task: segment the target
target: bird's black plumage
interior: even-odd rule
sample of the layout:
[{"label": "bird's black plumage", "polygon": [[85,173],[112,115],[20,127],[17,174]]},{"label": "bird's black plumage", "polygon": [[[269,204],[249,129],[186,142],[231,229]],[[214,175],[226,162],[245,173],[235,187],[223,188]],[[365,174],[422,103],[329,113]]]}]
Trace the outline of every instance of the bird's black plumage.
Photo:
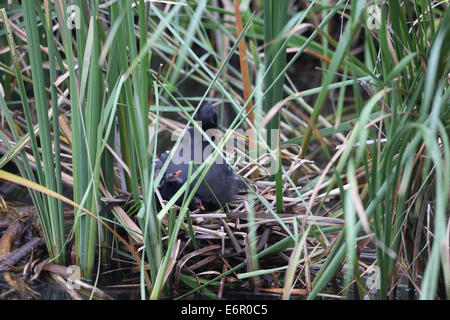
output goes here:
[{"label": "bird's black plumage", "polygon": [[[176,182],[162,179],[163,186],[159,189],[165,191],[160,193],[166,200],[170,199],[187,179],[189,172],[189,164],[191,160],[197,167],[203,163],[214,150],[214,147],[209,144],[195,128],[189,128],[183,138],[167,168],[166,175],[176,172],[180,172],[177,177]],[[227,203],[230,203],[235,195],[240,191],[246,190],[246,187],[240,178],[226,162],[219,156],[210,168],[196,192],[196,195],[206,209],[206,211],[211,211],[216,210]],[[204,103],[201,107],[194,118],[200,122],[204,131],[217,128],[218,124],[218,112],[212,105]],[[156,169],[160,170],[166,161],[169,154],[169,150],[160,156],[157,160]],[[199,176],[190,185],[191,189],[196,183]],[[193,166],[192,171],[196,170]]]},{"label": "bird's black plumage", "polygon": [[201,122],[201,126],[204,131],[206,131],[210,129],[217,129],[218,125],[218,113],[215,107],[208,103],[204,103],[199,109],[196,114],[195,113],[194,119],[200,122]]},{"label": "bird's black plumage", "polygon": [[[183,184],[183,180],[179,177],[181,172],[182,171],[174,171],[176,172],[166,173],[164,176],[158,188],[163,199],[168,200],[172,198],[176,194]],[[198,196],[194,196],[194,197],[189,206],[191,211],[198,209],[204,211],[205,209],[201,200]],[[176,202],[177,205],[180,206],[182,205],[183,197],[180,197]]]}]

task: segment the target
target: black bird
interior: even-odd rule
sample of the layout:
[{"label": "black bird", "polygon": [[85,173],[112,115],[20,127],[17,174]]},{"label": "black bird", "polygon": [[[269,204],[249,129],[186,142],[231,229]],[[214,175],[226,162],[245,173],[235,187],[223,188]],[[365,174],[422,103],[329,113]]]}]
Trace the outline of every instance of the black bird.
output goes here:
[{"label": "black bird", "polygon": [[183,182],[179,177],[180,173],[181,175],[181,170],[178,170],[178,171],[170,173],[166,173],[162,179],[160,184],[159,184],[158,188],[163,199],[168,200],[172,198],[178,190],[183,184]]},{"label": "black bird", "polygon": [[197,190],[196,194],[202,201],[207,211],[214,211],[228,203],[232,202],[234,196],[241,191],[246,191],[246,185],[227,163],[214,163],[211,167]]},{"label": "black bird", "polygon": [[[196,192],[196,196],[201,200],[202,204],[206,209],[206,211],[213,211],[223,207],[226,203],[230,203],[235,195],[240,191],[246,191],[246,186],[239,177],[227,163],[219,156],[210,168]],[[189,168],[189,162],[192,160],[197,167],[202,164],[214,149],[209,143],[203,139],[201,134],[194,128],[189,128],[185,136],[175,152],[174,156],[168,166],[166,171],[169,175],[173,173],[180,172],[175,179],[179,182],[174,184],[170,183],[164,187],[169,189],[170,192],[165,193],[169,200],[187,179]],[[193,119],[201,121],[202,130],[216,129],[218,126],[218,112],[212,105],[205,103],[200,108]],[[169,154],[169,150],[158,158],[156,165],[157,170],[162,168]],[[194,186],[198,179],[198,177],[192,182],[190,187]]]},{"label": "black bird", "polygon": [[194,119],[201,122],[201,126],[204,131],[206,131],[210,129],[217,129],[218,125],[218,113],[215,107],[208,103],[204,103],[199,109],[196,114],[195,113]]},{"label": "black bird", "polygon": [[[181,170],[170,173],[166,173],[163,178],[158,188],[163,199],[168,200],[172,198],[184,183],[179,177],[181,173]],[[198,209],[205,211],[203,204],[200,198],[195,195],[189,206],[191,211]],[[182,204],[183,197],[180,197],[176,202],[177,206],[181,206]]]}]

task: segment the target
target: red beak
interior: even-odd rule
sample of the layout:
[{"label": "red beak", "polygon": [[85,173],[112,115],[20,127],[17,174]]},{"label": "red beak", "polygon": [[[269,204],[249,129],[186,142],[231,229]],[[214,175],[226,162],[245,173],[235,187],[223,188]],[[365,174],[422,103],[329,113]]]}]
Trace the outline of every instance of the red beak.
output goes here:
[{"label": "red beak", "polygon": [[203,211],[205,211],[205,209],[201,202],[198,204],[198,208]]},{"label": "red beak", "polygon": [[175,180],[178,179],[178,178],[180,175],[182,171],[183,170],[179,170],[175,172],[173,177],[174,177]]}]

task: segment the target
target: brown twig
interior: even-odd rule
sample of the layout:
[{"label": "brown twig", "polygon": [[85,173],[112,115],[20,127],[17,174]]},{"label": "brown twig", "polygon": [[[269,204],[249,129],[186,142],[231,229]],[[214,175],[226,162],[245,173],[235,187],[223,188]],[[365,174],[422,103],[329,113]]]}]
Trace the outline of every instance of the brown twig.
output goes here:
[{"label": "brown twig", "polygon": [[[240,61],[240,67],[242,78],[244,101],[249,100],[251,94],[251,90],[249,72],[247,57],[246,52],[246,45],[244,39],[238,45]],[[243,28],[242,23],[242,19],[239,8],[239,0],[233,0],[234,7],[236,20],[236,31],[238,36],[242,35]],[[246,112],[249,113],[253,106],[251,98],[246,108]],[[254,115],[252,111],[248,116],[249,121],[254,125]]]}]

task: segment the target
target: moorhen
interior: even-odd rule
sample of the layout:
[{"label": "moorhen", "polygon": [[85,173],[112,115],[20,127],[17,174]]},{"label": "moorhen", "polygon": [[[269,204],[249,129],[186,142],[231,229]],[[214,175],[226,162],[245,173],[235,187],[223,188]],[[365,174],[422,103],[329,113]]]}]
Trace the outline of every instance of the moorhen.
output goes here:
[{"label": "moorhen", "polygon": [[[223,207],[226,203],[230,203],[235,195],[240,191],[246,191],[246,186],[228,164],[218,157],[209,170],[196,192],[196,195],[206,210],[207,211],[213,211]],[[177,172],[176,183],[165,185],[164,188],[169,188],[170,192],[165,193],[165,197],[161,192],[161,194],[166,200],[173,196],[181,186],[187,179],[189,168],[189,163],[191,159],[197,167],[205,160],[214,149],[209,143],[203,139],[199,140],[198,135],[203,136],[194,128],[189,128],[186,133],[175,154],[168,166],[166,172],[170,175]],[[216,129],[218,126],[218,112],[212,105],[205,103],[200,108],[194,118],[200,122],[203,130]],[[157,159],[156,168],[157,170],[161,168],[167,159],[169,152],[168,150]],[[185,150],[190,151],[191,155],[186,155],[186,159],[183,158]],[[191,185],[196,185],[197,177]]]},{"label": "moorhen", "polygon": [[210,129],[217,129],[218,125],[218,113],[215,107],[208,103],[204,103],[199,109],[196,114],[195,113],[194,119],[201,122],[201,126],[204,131],[206,131]]},{"label": "moorhen", "polygon": [[[166,173],[163,178],[158,188],[163,199],[167,200],[171,199],[184,183],[179,177],[181,173],[181,170],[170,173]],[[200,198],[195,195],[188,208],[192,211],[199,209],[202,211],[205,211],[205,209]],[[183,197],[180,197],[176,202],[177,206],[182,206]]]}]

